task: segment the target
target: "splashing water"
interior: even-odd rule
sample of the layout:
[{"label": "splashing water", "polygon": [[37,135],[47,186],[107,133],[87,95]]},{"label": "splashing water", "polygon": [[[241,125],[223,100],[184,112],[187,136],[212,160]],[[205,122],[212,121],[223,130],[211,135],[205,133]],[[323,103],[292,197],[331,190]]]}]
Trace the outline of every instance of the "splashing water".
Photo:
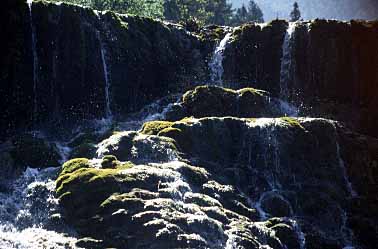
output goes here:
[{"label": "splashing water", "polygon": [[232,32],[226,34],[224,38],[220,41],[219,45],[216,48],[209,64],[209,66],[211,70],[211,83],[217,85],[223,86],[223,81],[222,79],[224,71],[223,64],[223,55],[227,45],[232,36]]},{"label": "splashing water", "polygon": [[74,244],[76,240],[73,236],[76,235],[59,220],[60,217],[57,199],[54,196],[55,184],[52,180],[57,173],[57,169],[52,168],[41,170],[28,168],[22,176],[15,181],[8,192],[0,192],[0,248],[15,249],[26,249],[49,248],[59,249],[76,248]]}]

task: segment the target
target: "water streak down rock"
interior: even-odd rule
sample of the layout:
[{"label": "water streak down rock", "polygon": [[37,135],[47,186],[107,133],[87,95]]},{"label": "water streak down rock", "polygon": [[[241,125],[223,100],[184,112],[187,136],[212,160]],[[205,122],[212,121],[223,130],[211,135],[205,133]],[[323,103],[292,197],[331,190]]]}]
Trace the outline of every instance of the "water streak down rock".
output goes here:
[{"label": "water streak down rock", "polygon": [[[184,246],[188,248],[224,248],[232,244],[241,248],[260,248],[265,245],[274,248],[312,248],[358,246],[367,242],[357,240],[353,231],[348,228],[351,219],[345,214],[356,215],[349,211],[352,198],[346,175],[348,171],[340,161],[344,145],[339,149],[339,136],[343,136],[344,129],[333,122],[325,119],[277,118],[244,119],[228,117],[224,118],[189,118],[175,122],[148,122],[140,132],[117,133],[101,144],[101,155],[115,155],[123,161],[131,161],[136,165],[119,166],[115,169],[100,169],[90,163],[68,162],[57,182],[57,192],[69,223],[74,225],[84,235],[103,242],[103,246],[137,248],[143,245],[148,248],[175,248]],[[366,192],[359,188],[359,194],[367,198]],[[350,161],[346,160],[346,168]]]},{"label": "water streak down rock", "polygon": [[210,62],[209,61],[209,66],[211,70],[211,76],[210,76],[212,85],[213,84],[223,86],[223,79],[222,81],[224,71],[223,66],[223,54],[226,48],[227,44],[232,36],[232,32],[228,32],[225,36],[219,43],[216,47],[214,51],[214,53]]}]

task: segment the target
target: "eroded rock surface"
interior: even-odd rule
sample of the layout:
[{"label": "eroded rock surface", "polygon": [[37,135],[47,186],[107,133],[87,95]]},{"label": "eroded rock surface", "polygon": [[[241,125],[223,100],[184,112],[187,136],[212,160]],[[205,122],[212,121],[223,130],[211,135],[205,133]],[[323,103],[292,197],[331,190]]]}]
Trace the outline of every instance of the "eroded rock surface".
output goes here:
[{"label": "eroded rock surface", "polygon": [[[97,152],[100,158],[105,155],[116,155],[117,159],[128,163],[114,163],[112,168],[105,167],[104,159],[77,159],[66,163],[57,182],[57,192],[69,223],[74,225],[81,234],[94,239],[104,246],[120,248],[230,248],[259,248],[265,245],[274,248],[338,248],[353,244],[370,246],[374,238],[373,232],[360,234],[362,224],[357,222],[363,213],[349,210],[355,206],[355,191],[359,197],[374,203],[374,199],[369,192],[375,189],[368,184],[366,188],[354,188],[349,179],[349,173],[357,164],[344,156],[345,144],[351,145],[356,153],[365,148],[357,148],[358,144],[340,143],[341,139],[356,139],[335,121],[322,119],[296,118],[267,118],[253,119],[212,117],[208,118],[187,118],[176,122],[160,121],[146,123],[141,131],[117,133],[101,143]],[[370,211],[363,218],[376,219]],[[372,220],[368,229],[373,229],[377,221]]]}]

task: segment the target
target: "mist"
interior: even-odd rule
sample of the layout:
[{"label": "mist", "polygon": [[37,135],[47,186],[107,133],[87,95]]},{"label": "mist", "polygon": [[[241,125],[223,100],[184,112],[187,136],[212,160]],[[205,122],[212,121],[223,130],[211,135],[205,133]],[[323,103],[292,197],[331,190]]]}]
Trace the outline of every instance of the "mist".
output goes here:
[{"label": "mist", "polygon": [[[304,20],[319,18],[334,19],[342,20],[359,19],[374,20],[378,19],[378,0],[301,0],[297,0]],[[269,21],[277,18],[288,19],[294,0],[254,0],[259,5],[263,12],[265,21]],[[244,3],[247,4],[249,0],[228,0],[233,4],[234,8],[239,7]]]}]

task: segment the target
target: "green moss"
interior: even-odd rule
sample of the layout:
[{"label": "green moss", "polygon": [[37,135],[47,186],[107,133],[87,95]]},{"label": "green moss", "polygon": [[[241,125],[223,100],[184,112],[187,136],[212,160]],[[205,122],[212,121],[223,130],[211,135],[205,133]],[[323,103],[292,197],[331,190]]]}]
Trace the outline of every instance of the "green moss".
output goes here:
[{"label": "green moss", "polygon": [[82,168],[90,168],[89,161],[87,158],[77,158],[66,162],[66,163],[63,164],[61,174],[59,175],[62,175],[74,172],[75,171]]},{"label": "green moss", "polygon": [[131,162],[126,162],[121,164],[118,166],[119,171],[120,170],[123,170],[128,169],[133,167],[135,165]]},{"label": "green moss", "polygon": [[170,127],[174,124],[173,122],[165,121],[150,121],[152,122],[148,122],[143,125],[141,133],[143,134],[150,135],[158,135],[159,132],[165,129]]},{"label": "green moss", "polygon": [[180,133],[181,131],[181,129],[170,127],[164,129],[158,133],[158,136],[164,136],[171,137],[171,135]]},{"label": "green moss", "polygon": [[186,117],[182,119],[179,121],[177,122],[182,123],[193,123],[196,119],[192,116],[190,117]]},{"label": "green moss", "polygon": [[236,92],[241,95],[243,95],[247,93],[250,93],[254,95],[262,96],[266,95],[266,91],[260,90],[253,88],[245,88],[241,89],[237,91]]},{"label": "green moss", "polygon": [[130,162],[122,163],[119,161],[118,160],[116,156],[112,155],[105,155],[102,160],[101,165],[103,169],[119,169],[121,170],[130,168],[134,166],[134,164]]},{"label": "green moss", "polygon": [[61,173],[56,182],[56,192],[59,198],[62,198],[62,196],[67,195],[67,192],[76,192],[80,191],[77,188],[84,185],[88,187],[91,182],[99,181],[103,183],[110,182],[109,180],[113,179],[115,176],[121,169],[107,169],[85,168],[80,168],[71,172]]},{"label": "green moss", "polygon": [[281,117],[280,119],[286,123],[290,126],[296,126],[302,128],[300,129],[305,129],[298,120],[298,119],[290,117]]},{"label": "green moss", "polygon": [[201,98],[200,100],[204,101],[205,102],[209,101],[209,97],[211,96],[217,98],[226,97],[230,97],[237,94],[237,91],[236,91],[232,89],[215,86],[210,86],[207,85],[203,86],[198,86],[194,89],[185,93],[182,98],[182,102],[185,104],[189,103],[192,100],[197,98]]}]

